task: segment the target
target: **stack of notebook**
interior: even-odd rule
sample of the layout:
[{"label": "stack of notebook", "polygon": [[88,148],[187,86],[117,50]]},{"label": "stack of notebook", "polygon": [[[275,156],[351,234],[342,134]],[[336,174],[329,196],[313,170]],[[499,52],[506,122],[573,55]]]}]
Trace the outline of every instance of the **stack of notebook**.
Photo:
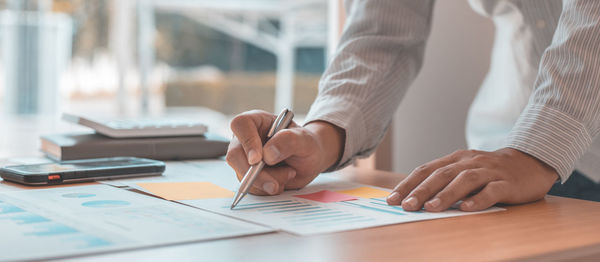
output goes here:
[{"label": "stack of notebook", "polygon": [[63,115],[64,120],[83,125],[94,129],[96,131],[80,133],[47,135],[41,137],[41,150],[52,159],[59,160],[70,160],[107,157],[126,156],[147,158],[159,160],[175,160],[215,158],[226,154],[229,140],[206,132],[206,126],[194,123],[177,124],[172,119],[167,123],[161,120],[147,120],[141,121],[137,120],[117,121],[96,121],[71,115]]}]

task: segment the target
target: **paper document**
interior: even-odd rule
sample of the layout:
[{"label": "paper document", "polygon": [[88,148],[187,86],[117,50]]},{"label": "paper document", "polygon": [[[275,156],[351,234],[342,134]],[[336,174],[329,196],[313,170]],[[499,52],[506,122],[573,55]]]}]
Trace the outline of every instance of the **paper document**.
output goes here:
[{"label": "paper document", "polygon": [[[321,175],[304,189],[287,191],[278,196],[261,196],[247,195],[234,210],[230,210],[232,197],[224,194],[220,195],[212,190],[207,190],[208,194],[196,199],[180,200],[176,201],[192,206],[248,221],[260,224],[299,235],[307,235],[358,229],[393,224],[498,211],[504,209],[495,207],[479,212],[463,212],[455,209],[437,213],[422,212],[408,212],[397,206],[388,206],[385,200],[390,190],[350,182],[336,178],[332,175]],[[167,188],[171,191],[185,191],[198,182],[207,182],[234,193],[239,187],[239,182],[233,170],[223,161],[212,162],[195,162],[176,168],[177,172],[167,166],[167,172],[164,177],[151,180],[132,179],[120,181],[125,185],[147,192],[152,193],[143,183],[159,183],[152,186]],[[171,180],[178,184],[170,184]],[[159,185],[164,182],[164,187]]]},{"label": "paper document", "polygon": [[230,198],[234,196],[234,192],[209,182],[148,182],[144,183],[138,183],[136,184],[149,192],[155,195],[168,200],[180,200],[199,199],[222,198]]},{"label": "paper document", "polygon": [[[388,191],[380,188],[372,187],[366,189],[362,185],[328,177],[320,176],[306,188],[296,191],[287,191],[278,196],[261,196],[247,195],[234,210],[230,210],[231,198],[186,200],[178,201],[186,204],[244,220],[254,222],[299,235],[309,235],[359,229],[378,226],[401,223],[491,212],[503,210],[502,208],[493,207],[482,212],[464,212],[454,209],[443,212],[434,213],[421,211],[417,212],[406,212],[399,206],[389,206],[384,197],[365,198],[360,196],[364,195],[369,196],[373,194],[381,196],[373,192]],[[314,198],[314,192],[321,196],[324,190],[350,195],[355,192],[356,197],[331,196]],[[304,196],[313,194],[308,198]]]},{"label": "paper document", "polygon": [[0,194],[0,241],[1,245],[0,261],[43,259],[123,249],[223,238],[269,232],[271,229],[167,201],[104,185],[93,185],[50,189],[18,191]]},{"label": "paper document", "polygon": [[391,193],[388,191],[379,189],[372,187],[368,187],[364,186],[366,187],[360,187],[347,190],[342,190],[337,192],[341,193],[354,196],[356,197],[369,198],[382,198],[386,197]]},{"label": "paper document", "polygon": [[294,195],[294,197],[302,198],[319,202],[326,203],[337,202],[346,201],[357,200],[357,198],[344,194],[332,191],[327,190],[324,190],[313,193],[300,195]]}]

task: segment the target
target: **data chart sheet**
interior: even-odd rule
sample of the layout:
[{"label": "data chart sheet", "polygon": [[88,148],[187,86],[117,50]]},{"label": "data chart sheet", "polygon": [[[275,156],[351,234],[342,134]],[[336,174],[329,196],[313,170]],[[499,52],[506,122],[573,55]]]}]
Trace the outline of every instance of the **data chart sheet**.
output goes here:
[{"label": "data chart sheet", "polygon": [[336,178],[335,174],[321,175],[303,189],[287,191],[278,196],[259,196],[247,195],[234,210],[230,210],[232,199],[240,184],[233,170],[223,161],[197,161],[168,167],[163,177],[157,177],[120,180],[118,186],[125,186],[137,189],[163,198],[239,219],[264,225],[276,229],[299,235],[308,235],[359,229],[408,222],[476,214],[504,210],[496,206],[481,212],[465,212],[455,209],[437,213],[423,212],[408,212],[397,206],[388,206],[385,199],[390,190],[351,182]]},{"label": "data chart sheet", "polygon": [[84,186],[9,192],[0,194],[0,239],[1,246],[0,261],[28,260],[78,255],[124,249],[207,240],[271,232],[269,228],[249,223],[152,197],[105,185]]},{"label": "data chart sheet", "polygon": [[384,198],[390,193],[388,191],[380,188],[362,185],[328,177],[320,177],[304,189],[296,191],[287,191],[278,196],[259,196],[247,195],[235,209],[230,210],[232,198],[217,198],[186,200],[179,200],[179,202],[236,218],[261,224],[298,235],[307,235],[352,230],[385,225],[425,220],[477,214],[505,210],[496,206],[480,212],[463,212],[454,208],[443,212],[432,213],[423,211],[415,212],[404,211],[400,206],[388,206]]}]

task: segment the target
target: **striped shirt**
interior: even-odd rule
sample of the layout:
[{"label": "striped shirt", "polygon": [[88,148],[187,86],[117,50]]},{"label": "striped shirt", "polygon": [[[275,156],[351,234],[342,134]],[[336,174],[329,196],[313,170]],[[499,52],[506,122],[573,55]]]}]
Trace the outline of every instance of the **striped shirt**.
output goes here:
[{"label": "striped shirt", "polygon": [[[600,181],[600,139],[596,139],[600,126],[600,1],[594,0],[470,0],[472,7],[479,13],[492,19],[496,28],[490,70],[471,107],[467,122],[467,139],[470,148],[490,151],[505,147],[514,148],[527,153],[546,163],[555,169],[563,182],[567,180],[571,172],[576,168],[596,181]],[[366,156],[372,153],[390,125],[393,113],[420,69],[431,24],[433,0],[346,0],[347,21],[336,52],[319,84],[319,93],[309,112],[306,123],[316,120],[326,121],[346,130],[346,139],[343,155],[335,169],[348,165],[356,158]]]}]

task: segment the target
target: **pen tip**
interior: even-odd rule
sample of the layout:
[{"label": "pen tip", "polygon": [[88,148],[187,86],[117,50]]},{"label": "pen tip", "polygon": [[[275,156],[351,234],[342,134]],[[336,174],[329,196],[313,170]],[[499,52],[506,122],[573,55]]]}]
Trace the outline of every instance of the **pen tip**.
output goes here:
[{"label": "pen tip", "polygon": [[230,210],[233,210],[235,206],[233,203],[230,208]]}]

